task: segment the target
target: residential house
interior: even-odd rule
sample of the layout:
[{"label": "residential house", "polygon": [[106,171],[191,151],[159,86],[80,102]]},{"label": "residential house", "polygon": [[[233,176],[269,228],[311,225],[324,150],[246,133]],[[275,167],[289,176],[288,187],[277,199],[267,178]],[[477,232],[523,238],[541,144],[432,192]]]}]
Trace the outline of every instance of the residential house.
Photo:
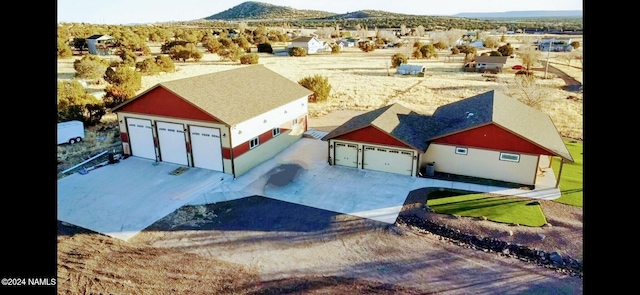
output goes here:
[{"label": "residential house", "polygon": [[322,41],[321,41],[314,36],[309,36],[305,37],[299,37],[292,40],[289,48],[296,47],[300,47],[305,49],[308,54],[316,54],[325,51],[325,47]]},{"label": "residential house", "polygon": [[415,177],[424,176],[430,169],[435,173],[441,173],[482,178],[534,186],[541,163],[541,157],[555,157],[567,162],[574,161],[550,117],[498,91],[493,90],[438,107],[432,115],[423,115],[396,103],[356,116],[327,134],[321,139],[328,142],[328,162],[332,165],[402,174]]},{"label": "residential house", "polygon": [[484,72],[492,72],[494,73],[501,72],[503,69],[508,57],[506,56],[476,56],[472,62],[466,64],[465,66],[469,71]]}]

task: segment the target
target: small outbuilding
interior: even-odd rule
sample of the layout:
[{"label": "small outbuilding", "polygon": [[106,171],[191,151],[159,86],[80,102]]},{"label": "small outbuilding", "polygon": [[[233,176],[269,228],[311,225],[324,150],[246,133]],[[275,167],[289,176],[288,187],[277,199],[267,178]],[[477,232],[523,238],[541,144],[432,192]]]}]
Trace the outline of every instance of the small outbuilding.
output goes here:
[{"label": "small outbuilding", "polygon": [[89,53],[95,55],[113,55],[115,50],[114,45],[116,40],[112,37],[107,35],[93,35],[87,38],[86,37],[86,42]]},{"label": "small outbuilding", "polygon": [[413,64],[400,64],[397,69],[397,73],[401,75],[417,75],[421,73],[425,73],[426,69],[427,68],[423,65]]}]

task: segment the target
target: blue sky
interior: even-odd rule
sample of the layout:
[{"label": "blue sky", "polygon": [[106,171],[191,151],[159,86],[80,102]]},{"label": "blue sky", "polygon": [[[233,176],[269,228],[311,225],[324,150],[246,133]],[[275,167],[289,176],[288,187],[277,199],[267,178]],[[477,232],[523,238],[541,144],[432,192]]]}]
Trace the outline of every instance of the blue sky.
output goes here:
[{"label": "blue sky", "polygon": [[[57,22],[80,22],[96,24],[113,24],[146,23],[173,21],[186,21],[204,18],[231,8],[247,0],[95,0],[57,0]],[[468,12],[494,12],[540,10],[583,10],[583,0],[464,0],[442,1],[414,0],[325,0],[321,1],[299,0],[264,0],[259,2],[268,3],[281,6],[287,6],[297,9],[321,10],[340,14],[350,12],[367,9],[419,15],[449,15]]]}]

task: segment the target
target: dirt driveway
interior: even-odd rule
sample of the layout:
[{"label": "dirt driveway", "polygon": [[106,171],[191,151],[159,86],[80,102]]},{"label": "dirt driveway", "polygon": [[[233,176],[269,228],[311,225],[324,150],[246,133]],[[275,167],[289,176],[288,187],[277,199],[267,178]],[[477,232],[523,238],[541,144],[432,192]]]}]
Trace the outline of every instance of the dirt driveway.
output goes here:
[{"label": "dirt driveway", "polygon": [[519,294],[526,293],[547,294],[551,293],[582,294],[582,279],[516,259],[492,253],[461,247],[438,236],[402,225],[395,226],[366,219],[308,207],[262,197],[255,196],[236,200],[214,204],[184,207],[162,219],[134,237],[129,242],[196,253],[208,257],[246,265],[257,269],[263,282],[296,277],[322,277],[331,276],[355,278],[420,289],[427,293],[450,294]]}]

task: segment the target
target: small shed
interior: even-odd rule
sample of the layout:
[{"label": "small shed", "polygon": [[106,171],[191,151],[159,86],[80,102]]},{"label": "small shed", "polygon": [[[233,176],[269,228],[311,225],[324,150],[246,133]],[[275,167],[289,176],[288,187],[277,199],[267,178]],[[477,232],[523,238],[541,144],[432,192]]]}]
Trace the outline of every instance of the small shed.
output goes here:
[{"label": "small shed", "polygon": [[427,68],[423,65],[413,64],[400,64],[397,69],[397,73],[403,75],[416,75],[420,73],[425,73],[426,69]]},{"label": "small shed", "polygon": [[114,45],[116,41],[113,37],[106,35],[92,35],[86,39],[87,46],[90,53],[94,55],[112,55],[115,50]]}]

